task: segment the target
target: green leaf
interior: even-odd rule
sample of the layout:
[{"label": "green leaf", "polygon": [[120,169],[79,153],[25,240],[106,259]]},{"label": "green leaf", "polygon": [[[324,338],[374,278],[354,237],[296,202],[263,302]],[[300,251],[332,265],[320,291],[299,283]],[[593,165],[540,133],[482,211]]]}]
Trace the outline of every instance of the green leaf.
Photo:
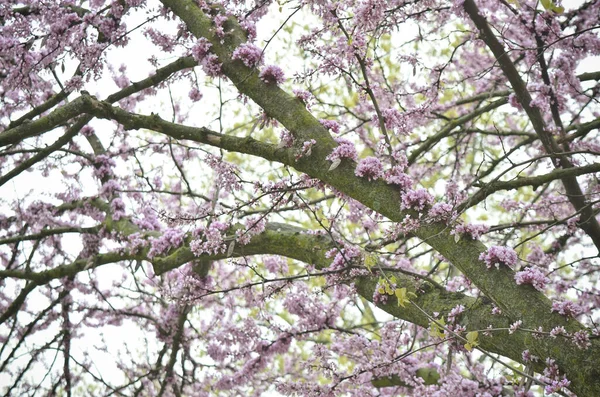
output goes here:
[{"label": "green leaf", "polygon": [[417,296],[415,293],[411,292],[407,292],[407,288],[396,288],[395,290],[395,294],[398,302],[398,306],[406,307],[405,306],[405,304],[410,302],[409,298],[408,297],[412,295],[412,296],[416,297]]},{"label": "green leaf", "polygon": [[545,10],[551,11],[555,13],[560,14],[564,12],[564,7],[559,6],[555,5],[553,0],[540,0],[540,1]]},{"label": "green leaf", "polygon": [[470,351],[475,347],[479,345],[478,338],[478,331],[471,331],[473,332],[468,332],[466,335],[467,343],[463,346],[469,351]]},{"label": "green leaf", "polygon": [[416,371],[416,375],[424,380],[424,384],[426,385],[430,385],[437,384],[440,378],[440,376],[438,372],[435,368],[420,368]]},{"label": "green leaf", "polygon": [[368,270],[371,272],[371,270],[377,263],[377,257],[375,254],[371,253],[365,255],[364,263]]},{"label": "green leaf", "polygon": [[441,319],[434,321],[436,322],[432,321],[430,323],[429,331],[431,336],[434,337],[442,338],[443,339],[445,337],[444,328],[446,325],[444,318],[442,317]]}]

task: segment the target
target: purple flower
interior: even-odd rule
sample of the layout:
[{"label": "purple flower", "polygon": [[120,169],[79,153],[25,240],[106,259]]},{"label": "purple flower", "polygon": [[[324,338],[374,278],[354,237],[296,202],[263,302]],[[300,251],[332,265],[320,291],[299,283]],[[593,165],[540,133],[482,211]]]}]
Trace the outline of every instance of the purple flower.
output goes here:
[{"label": "purple flower", "polygon": [[456,319],[456,317],[463,313],[465,309],[464,305],[458,305],[452,309],[448,314],[448,319],[449,323],[454,323]]},{"label": "purple flower", "polygon": [[191,100],[195,102],[199,101],[202,97],[203,96],[201,92],[196,88],[193,88],[189,93],[188,95]]},{"label": "purple flower", "polygon": [[554,338],[555,338],[560,335],[566,335],[567,333],[564,327],[562,326],[556,326],[558,327],[554,327],[550,332],[550,336]]},{"label": "purple flower", "polygon": [[546,394],[551,394],[569,386],[571,382],[565,377],[563,375],[563,379],[559,380],[555,380],[551,381],[551,384],[547,385],[546,385],[544,389]]},{"label": "purple flower", "polygon": [[312,147],[316,144],[316,140],[312,139],[308,141],[303,142],[303,145],[301,151],[295,157],[296,160],[298,160],[304,156],[304,155],[309,156],[312,154]]},{"label": "purple flower", "polygon": [[538,267],[529,267],[524,270],[517,272],[515,275],[515,280],[518,285],[525,284],[530,284],[534,286],[534,288],[540,291],[543,291],[547,283],[550,281]]},{"label": "purple flower", "polygon": [[358,155],[355,147],[353,143],[343,138],[336,138],[335,140],[340,146],[335,147],[331,153],[326,157],[327,160],[332,161],[343,158],[349,158],[357,162]]},{"label": "purple flower", "polygon": [[107,176],[112,176],[113,174],[112,169],[116,166],[116,162],[111,158],[106,155],[102,154],[95,157],[94,165],[95,165],[94,175],[99,178],[103,178]]},{"label": "purple flower", "polygon": [[522,352],[522,357],[524,362],[536,362],[540,359],[536,356],[531,354],[529,350],[526,350]]},{"label": "purple flower", "polygon": [[431,205],[433,203],[434,199],[427,191],[426,189],[420,189],[416,190],[409,190],[405,192],[402,196],[402,200],[401,209],[412,209],[418,211],[422,211],[427,205]]},{"label": "purple flower", "polygon": [[558,302],[553,302],[551,312],[557,312],[564,316],[571,317],[575,317],[581,314],[582,310],[580,306],[573,302],[569,301],[556,301]]},{"label": "purple flower", "polygon": [[582,330],[575,332],[573,335],[573,343],[579,348],[584,350],[588,349],[591,345],[587,331],[583,330]]},{"label": "purple flower", "polygon": [[117,221],[125,216],[125,205],[121,198],[115,198],[111,203],[112,216],[113,220]]},{"label": "purple flower", "polygon": [[497,269],[502,264],[510,267],[515,265],[517,263],[518,257],[515,251],[508,247],[496,246],[492,246],[484,253],[480,254],[479,259],[485,262],[487,267],[490,268],[495,265]]},{"label": "purple flower", "polygon": [[286,130],[282,130],[280,134],[280,142],[279,147],[284,148],[288,148],[292,146],[293,145],[294,139],[292,135]]},{"label": "purple flower", "polygon": [[247,43],[243,43],[237,48],[235,50],[232,55],[232,59],[238,59],[242,61],[246,66],[251,68],[260,65],[262,62],[262,57],[263,53],[261,49],[255,45]]},{"label": "purple flower", "polygon": [[274,65],[270,65],[263,68],[259,74],[259,78],[266,83],[271,84],[280,84],[284,82],[285,78],[283,70],[278,66]]},{"label": "purple flower", "polygon": [[356,168],[355,173],[356,176],[368,178],[370,180],[374,180],[380,178],[383,174],[383,167],[379,159],[372,157],[368,157],[361,160]]},{"label": "purple flower", "polygon": [[457,225],[451,233],[453,235],[457,233],[468,236],[472,239],[475,240],[485,233],[489,230],[489,226],[480,224],[469,224],[465,225],[461,224]]},{"label": "purple flower", "polygon": [[509,334],[513,334],[515,331],[519,329],[519,328],[522,324],[522,320],[517,320],[519,321],[516,321],[512,324],[510,325],[509,330]]},{"label": "purple flower", "polygon": [[339,124],[335,121],[333,120],[321,119],[320,122],[326,129],[330,130],[335,133],[339,133],[340,132],[340,128]]},{"label": "purple flower", "polygon": [[209,50],[212,45],[208,40],[204,38],[200,38],[192,48],[191,53],[192,51],[192,57],[199,63],[201,63],[204,58],[208,55]]},{"label": "purple flower", "polygon": [[413,181],[408,174],[403,173],[403,167],[396,165],[390,169],[385,172],[384,177],[385,181],[389,184],[393,184],[399,186],[401,190],[409,190],[413,185]]},{"label": "purple flower", "polygon": [[432,206],[427,215],[433,221],[440,221],[444,222],[449,220],[453,215],[453,208],[451,204],[445,203],[437,203]]},{"label": "purple flower", "polygon": [[309,91],[297,89],[293,89],[293,92],[295,96],[303,102],[306,106],[306,108],[310,110],[310,107],[313,101],[314,97]]},{"label": "purple flower", "polygon": [[213,221],[208,228],[200,228],[195,231],[194,234],[199,237],[190,243],[190,248],[195,255],[199,256],[204,253],[213,254],[223,253],[227,248],[224,237],[225,237],[225,231],[228,227],[228,225],[218,221]]},{"label": "purple flower", "polygon": [[163,232],[162,236],[155,238],[151,241],[151,248],[148,254],[149,257],[153,257],[167,252],[173,248],[180,247],[184,240],[184,234],[181,230],[169,228]]},{"label": "purple flower", "polygon": [[522,107],[518,99],[514,93],[513,93],[509,95],[509,104],[515,108],[519,110],[522,110]]},{"label": "purple flower", "polygon": [[408,134],[410,133],[405,114],[401,113],[395,108],[389,108],[382,111],[384,122],[386,128],[394,130],[399,133],[404,134]]},{"label": "purple flower", "polygon": [[221,64],[219,61],[217,56],[213,54],[208,54],[203,60],[201,64],[204,71],[209,77],[219,77],[222,73],[221,68]]},{"label": "purple flower", "polygon": [[100,194],[107,196],[111,196],[114,192],[120,188],[119,184],[116,180],[112,179],[107,180],[102,186],[100,190]]}]

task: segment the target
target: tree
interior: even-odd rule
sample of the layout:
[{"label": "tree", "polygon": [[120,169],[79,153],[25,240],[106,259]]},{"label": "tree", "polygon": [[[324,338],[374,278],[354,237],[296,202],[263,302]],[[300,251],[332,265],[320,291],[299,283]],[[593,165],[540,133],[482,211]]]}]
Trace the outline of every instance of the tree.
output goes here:
[{"label": "tree", "polygon": [[222,1],[161,0],[158,4],[134,0],[0,3],[0,85],[0,184],[2,191],[0,254],[0,381],[4,395],[257,395],[269,391],[287,395],[560,395],[600,396],[598,253],[600,246],[598,185],[599,71],[581,73],[579,67],[600,54],[600,2],[589,1],[567,10],[551,0],[363,1]]}]

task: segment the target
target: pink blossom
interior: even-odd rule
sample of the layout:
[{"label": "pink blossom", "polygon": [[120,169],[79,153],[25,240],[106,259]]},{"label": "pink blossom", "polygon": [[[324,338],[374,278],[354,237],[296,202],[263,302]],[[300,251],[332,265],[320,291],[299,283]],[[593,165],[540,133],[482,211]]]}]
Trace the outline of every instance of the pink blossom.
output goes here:
[{"label": "pink blossom", "polygon": [[573,337],[573,343],[579,348],[583,350],[587,350],[591,345],[588,332],[585,330],[581,330],[576,332],[572,335]]},{"label": "pink blossom", "polygon": [[85,125],[80,131],[81,134],[86,137],[92,136],[95,132],[94,128],[89,125]]},{"label": "pink blossom", "polygon": [[200,64],[209,53],[209,50],[212,45],[207,39],[202,37],[198,40],[192,48],[191,52],[194,59]]},{"label": "pink blossom", "polygon": [[217,56],[213,54],[209,54],[202,60],[201,64],[204,71],[209,77],[217,77],[222,75],[221,64],[219,61]]},{"label": "pink blossom", "polygon": [[160,237],[155,238],[151,239],[151,248],[147,256],[152,257],[166,253],[171,249],[179,247],[183,243],[184,239],[184,232],[178,229],[169,228],[164,231]]},{"label": "pink blossom", "polygon": [[330,130],[335,133],[339,133],[340,131],[340,127],[338,123],[334,120],[321,119],[320,122],[326,129]]},{"label": "pink blossom", "polygon": [[309,110],[314,100],[314,96],[309,91],[298,89],[293,89],[293,92],[296,97],[297,98],[301,100]]},{"label": "pink blossom", "polygon": [[552,303],[552,307],[551,312],[557,312],[563,316],[572,317],[576,317],[582,313],[582,308],[574,302],[570,301],[556,301]]},{"label": "pink blossom", "polygon": [[465,311],[465,309],[464,305],[458,305],[452,309],[448,314],[448,320],[450,323],[454,323],[456,319],[459,315]]},{"label": "pink blossom", "polygon": [[405,192],[402,196],[402,200],[401,209],[410,209],[418,211],[424,211],[425,207],[431,205],[435,199],[427,191],[426,189],[420,189],[416,190],[409,190]]},{"label": "pink blossom", "polygon": [[505,265],[510,267],[515,266],[518,260],[518,257],[515,251],[509,247],[497,246],[491,246],[485,253],[481,253],[478,259],[484,261],[487,267],[490,268],[495,265],[497,269],[501,265]]},{"label": "pink blossom", "polygon": [[355,170],[355,175],[361,177],[366,177],[369,181],[377,179],[381,177],[383,173],[383,167],[379,159],[372,157],[368,157],[361,160],[360,161]]},{"label": "pink blossom", "polygon": [[547,283],[551,281],[545,276],[545,274],[537,267],[533,266],[531,267],[527,267],[525,270],[517,272],[514,277],[516,282],[518,285],[525,284],[529,284],[533,285],[535,289],[543,292]]},{"label": "pink blossom", "polygon": [[385,109],[382,112],[384,120],[385,126],[387,129],[391,129],[398,133],[406,135],[410,133],[406,119],[406,115],[393,108]]},{"label": "pink blossom", "polygon": [[250,43],[242,43],[239,47],[235,49],[232,55],[232,59],[238,59],[242,61],[246,66],[252,68],[258,66],[262,63],[262,57],[263,53],[261,49],[255,45]]},{"label": "pink blossom", "polygon": [[522,324],[522,320],[518,320],[516,321],[510,325],[509,330],[509,334],[512,334],[518,330]]},{"label": "pink blossom", "polygon": [[332,161],[343,158],[348,158],[357,161],[358,155],[355,147],[353,143],[346,139],[342,138],[335,138],[335,140],[338,144],[338,146],[334,148],[332,152],[326,157],[327,160]]},{"label": "pink blossom", "polygon": [[245,225],[246,226],[244,231],[240,230],[236,231],[236,241],[243,245],[245,245],[249,243],[252,237],[261,233],[265,230],[266,224],[266,220],[264,216],[260,217],[250,217],[246,220]]},{"label": "pink blossom", "polygon": [[224,24],[227,20],[227,16],[221,14],[217,14],[212,18],[212,22],[215,24],[214,31],[216,35],[222,38],[225,36],[224,25]]},{"label": "pink blossom", "polygon": [[94,175],[100,179],[106,177],[113,175],[112,169],[116,166],[116,162],[110,157],[104,154],[102,154],[95,157],[94,162],[95,167],[94,171]]},{"label": "pink blossom", "polygon": [[540,359],[536,356],[531,354],[529,350],[526,350],[522,352],[522,355],[523,361],[528,362],[536,362]]},{"label": "pink blossom", "polygon": [[563,378],[559,380],[555,380],[551,381],[551,384],[545,386],[544,389],[545,393],[550,394],[560,391],[563,388],[567,388],[570,384],[571,383],[567,378],[563,376]]},{"label": "pink blossom", "polygon": [[312,147],[316,144],[316,140],[315,139],[311,139],[311,140],[303,142],[303,145],[300,151],[295,157],[296,161],[304,156],[310,156],[312,153]]},{"label": "pink blossom", "polygon": [[[175,48],[176,41],[175,38],[159,31],[153,28],[147,28],[143,34],[148,37],[152,43],[160,48],[163,52],[167,53],[171,53]],[[105,25],[104,29],[107,33],[114,29],[111,25]]]},{"label": "pink blossom", "polygon": [[118,198],[113,199],[111,203],[111,207],[112,215],[113,220],[117,221],[124,217],[125,215],[125,205],[121,198],[116,197]]},{"label": "pink blossom", "polygon": [[458,224],[450,234],[456,235],[455,234],[465,235],[470,238],[474,240],[478,239],[482,235],[488,232],[489,226],[481,224]]},{"label": "pink blossom", "polygon": [[237,175],[239,171],[235,165],[218,158],[218,157],[211,155],[207,155],[205,159],[206,162],[216,175],[216,181],[219,187],[227,191],[238,190],[241,188],[241,184]]},{"label": "pink blossom", "polygon": [[188,95],[191,100],[195,102],[199,101],[203,96],[201,92],[196,88],[195,87],[191,89]]},{"label": "pink blossom", "polygon": [[263,81],[268,84],[278,84],[276,85],[282,84],[285,80],[284,72],[279,66],[273,65],[268,65],[262,69],[258,77]]},{"label": "pink blossom", "polygon": [[558,367],[553,359],[547,358],[546,361],[546,367],[543,372],[544,377],[543,379],[547,384],[544,389],[547,394],[550,394],[556,392],[565,387],[569,387],[570,383],[564,375],[561,378],[560,372]]},{"label": "pink blossom", "polygon": [[453,0],[452,3],[452,10],[455,12],[461,12],[464,6],[464,1],[466,0]]},{"label": "pink blossom", "polygon": [[445,203],[435,203],[431,208],[427,214],[427,215],[432,221],[439,222],[446,222],[453,217],[453,208],[451,204]]},{"label": "pink blossom", "polygon": [[355,247],[349,245],[341,249],[335,248],[330,250],[326,253],[326,257],[329,258],[333,257],[334,258],[329,268],[331,270],[336,270],[341,269],[351,264],[351,260],[354,258],[359,258],[361,255],[361,250]]},{"label": "pink blossom", "polygon": [[118,182],[114,179],[110,179],[104,183],[103,184],[100,190],[100,194],[110,197],[112,194],[120,188],[119,182]]},{"label": "pink blossom", "polygon": [[509,101],[510,105],[519,110],[522,110],[522,107],[518,99],[514,93],[511,93],[509,96]]},{"label": "pink blossom", "polygon": [[414,183],[410,176],[406,174],[402,171],[404,167],[400,166],[394,166],[390,169],[384,172],[384,178],[386,183],[396,185],[403,191],[411,189]]},{"label": "pink blossom", "polygon": [[280,146],[278,146],[284,148],[288,148],[293,145],[294,139],[292,135],[289,131],[283,129],[280,133]]},{"label": "pink blossom", "polygon": [[213,221],[208,228],[199,228],[194,233],[195,238],[190,244],[190,248],[195,255],[199,256],[204,253],[213,254],[222,253],[226,251],[227,247],[225,240],[224,231],[228,229],[228,225],[218,221]]},{"label": "pink blossom", "polygon": [[550,336],[554,338],[555,338],[560,335],[566,335],[567,333],[564,327],[562,326],[556,326],[558,327],[554,327],[550,332]]}]

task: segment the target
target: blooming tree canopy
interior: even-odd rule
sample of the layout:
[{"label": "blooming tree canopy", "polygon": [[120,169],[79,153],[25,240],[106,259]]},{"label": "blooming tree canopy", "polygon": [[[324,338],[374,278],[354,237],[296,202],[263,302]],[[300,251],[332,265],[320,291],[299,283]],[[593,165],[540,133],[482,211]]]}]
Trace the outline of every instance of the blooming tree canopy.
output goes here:
[{"label": "blooming tree canopy", "polygon": [[339,0],[242,1],[138,0],[0,1],[0,392],[7,396],[59,395],[186,396],[236,395],[473,396],[600,395],[600,258],[600,160],[600,70],[588,69],[600,52],[600,1],[563,5],[553,0]]}]

